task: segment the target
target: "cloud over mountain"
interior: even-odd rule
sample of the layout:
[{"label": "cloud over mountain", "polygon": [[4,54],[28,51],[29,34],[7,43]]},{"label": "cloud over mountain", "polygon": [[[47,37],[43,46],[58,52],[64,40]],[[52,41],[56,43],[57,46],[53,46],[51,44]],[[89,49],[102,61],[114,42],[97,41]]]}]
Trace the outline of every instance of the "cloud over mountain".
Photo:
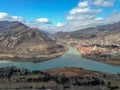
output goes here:
[{"label": "cloud over mountain", "polygon": [[37,19],[34,21],[42,24],[51,24],[51,21],[48,20],[48,18],[38,18],[40,19]]},{"label": "cloud over mountain", "polygon": [[41,18],[41,17],[35,20],[29,21],[29,22],[27,21],[23,18],[19,16],[14,16],[8,15],[8,14],[4,12],[0,12],[0,21],[6,20],[9,21],[18,21],[22,22],[27,25],[31,27],[43,29],[41,30],[51,31],[49,32],[54,31],[72,31],[85,28],[101,25],[113,23],[120,21],[120,12],[116,10],[111,10],[114,12],[110,12],[110,15],[108,16],[104,16],[103,18],[102,14],[108,13],[104,10],[106,9],[113,8],[111,7],[115,6],[115,2],[118,1],[120,2],[119,0],[83,0],[81,1],[77,4],[77,5],[67,12],[66,19],[66,23],[64,22],[65,23],[58,21],[58,23],[56,25],[52,24],[52,22],[47,18]]},{"label": "cloud over mountain", "polygon": [[23,18],[18,16],[11,16],[4,12],[0,12],[0,21],[17,21],[24,22],[27,21]]},{"label": "cloud over mountain", "polygon": [[62,27],[66,25],[65,24],[59,22],[59,24],[58,22],[56,26],[58,27]]},{"label": "cloud over mountain", "polygon": [[[47,19],[49,18],[39,18],[35,20],[28,22],[23,18],[19,16],[12,16],[4,12],[0,12],[0,21],[18,21],[23,23],[29,26],[29,27],[38,28],[45,30],[48,30],[48,25],[51,24],[53,23]],[[49,26],[49,28],[50,28],[50,27]]]},{"label": "cloud over mountain", "polygon": [[[83,1],[78,3],[78,5],[69,11],[68,15],[66,17],[67,21],[68,19],[68,24],[67,24],[70,29],[69,30],[71,29],[71,31],[84,28],[91,27],[95,26],[100,25],[108,24],[120,21],[120,19],[117,17],[120,17],[120,13],[117,11],[113,11],[110,16],[105,17],[101,17],[98,15],[104,13],[104,9],[102,8],[106,8],[114,6],[115,0],[85,0]],[[67,30],[66,27],[65,30]]]}]

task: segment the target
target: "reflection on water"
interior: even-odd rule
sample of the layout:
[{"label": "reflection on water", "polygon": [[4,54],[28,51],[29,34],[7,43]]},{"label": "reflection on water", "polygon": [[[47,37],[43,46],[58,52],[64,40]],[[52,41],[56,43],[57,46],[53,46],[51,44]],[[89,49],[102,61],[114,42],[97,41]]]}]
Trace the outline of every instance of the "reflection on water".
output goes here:
[{"label": "reflection on water", "polygon": [[6,61],[0,61],[0,67],[13,66],[15,66],[21,68],[25,68],[31,70],[42,70],[55,68],[62,67],[75,67],[84,68],[86,69],[98,71],[112,73],[116,73],[120,72],[120,66],[114,66],[105,64],[98,62],[92,61],[81,57],[79,52],[74,48],[73,47],[69,47],[69,50],[62,56],[58,58],[43,62],[36,63],[28,62],[22,62]]}]

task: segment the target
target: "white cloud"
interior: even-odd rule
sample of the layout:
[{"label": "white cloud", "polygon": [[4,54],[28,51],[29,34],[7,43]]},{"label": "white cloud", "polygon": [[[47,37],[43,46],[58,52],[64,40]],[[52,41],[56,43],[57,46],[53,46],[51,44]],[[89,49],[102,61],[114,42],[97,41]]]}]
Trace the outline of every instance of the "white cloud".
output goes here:
[{"label": "white cloud", "polygon": [[2,19],[6,19],[4,18],[8,17],[8,14],[3,12],[0,12],[0,20]]},{"label": "white cloud", "polygon": [[[98,26],[101,25],[110,24],[115,23],[120,21],[120,13],[116,11],[114,12],[110,15],[110,16],[105,18],[101,17],[96,17],[98,18],[94,17],[89,18],[85,16],[83,17],[79,16],[81,17],[75,17],[74,16],[74,21],[72,21],[70,20],[68,24],[66,24],[68,25],[63,28],[65,29],[61,29],[66,31],[67,30],[71,31],[78,30],[85,28]],[[76,21],[75,19],[76,18]]]},{"label": "white cloud", "polygon": [[4,12],[0,12],[0,21],[19,21],[24,23],[25,21],[25,19],[21,17],[15,16],[11,16]]},{"label": "white cloud", "polygon": [[58,27],[62,27],[66,25],[65,24],[59,22],[59,24],[58,22],[56,26]]},{"label": "white cloud", "polygon": [[49,18],[38,18],[40,19],[36,19],[35,22],[38,22],[44,24],[51,24],[51,22],[47,19]]},{"label": "white cloud", "polygon": [[[29,27],[42,29],[43,30],[48,30],[50,27],[52,23],[51,24],[51,20],[50,22],[48,18],[39,18],[30,22],[26,23]],[[49,27],[49,28],[48,29],[48,27]],[[52,27],[51,28],[52,30]]]},{"label": "white cloud", "polygon": [[51,29],[55,30],[55,28],[51,26],[48,26],[51,24],[51,20],[50,22],[47,18],[41,18],[34,20],[30,22],[28,22],[23,18],[19,16],[12,16],[4,12],[0,12],[0,21],[18,21],[23,23],[29,26],[29,27],[42,29],[45,30],[53,30]]},{"label": "white cloud", "polygon": [[27,21],[23,18],[18,16],[11,16],[11,20],[14,21],[18,21],[23,22]]},{"label": "white cloud", "polygon": [[76,7],[71,10],[70,11],[66,18],[67,19],[69,23],[66,25],[70,26],[68,27],[74,30],[77,30],[78,29],[87,27],[91,25],[92,27],[93,25],[90,24],[93,24],[93,21],[95,24],[95,19],[96,15],[102,12],[102,9],[98,8],[99,9],[95,9],[91,7],[91,4],[88,4],[88,1],[84,1],[82,2],[78,2],[80,3],[76,6],[78,7]]},{"label": "white cloud", "polygon": [[78,6],[82,8],[84,8],[88,7],[88,2],[86,1],[82,2],[79,2]]},{"label": "white cloud", "polygon": [[103,18],[102,16],[98,17],[100,15],[98,14],[104,13],[104,8],[102,7],[110,7],[114,5],[114,1],[116,0],[83,0],[83,1],[78,3],[78,5],[69,11],[66,17],[67,23],[65,24],[61,22],[59,22],[55,25],[57,26],[52,25],[50,20],[47,18],[39,18],[30,22],[25,22],[25,19],[21,17],[17,16],[11,16],[6,13],[2,12],[0,12],[0,21],[6,20],[11,21],[19,21],[23,22],[24,21],[26,25],[27,25],[34,28],[38,28],[42,30],[45,30],[50,32],[55,31],[70,31],[79,30],[84,28],[93,27],[95,26],[109,24],[114,23],[120,21],[120,13],[116,11],[113,12],[110,16],[106,17]]},{"label": "white cloud", "polygon": [[[109,24],[114,23],[120,21],[120,13],[118,12],[113,12],[111,15],[111,16],[105,18],[96,16],[102,13],[102,12],[104,13],[103,7],[109,7],[113,5],[114,4],[114,0],[85,0],[87,1],[79,2],[77,6],[70,10],[67,16],[66,17],[67,21],[68,19],[67,23],[68,24],[66,24],[62,27],[57,28],[56,30],[69,31],[79,30],[84,28],[93,27],[95,26]],[[104,4],[100,4],[101,1]]]},{"label": "white cloud", "polygon": [[108,7],[110,7],[114,5],[114,1],[116,0],[94,0],[93,3],[94,4],[97,6]]},{"label": "white cloud", "polygon": [[98,21],[103,20],[105,18],[100,17],[95,19]]},{"label": "white cloud", "polygon": [[[103,11],[101,10],[103,9],[94,9],[90,7],[92,6],[87,4],[89,3],[86,1],[82,1],[84,2],[80,2],[77,7],[76,7],[71,10],[70,11],[66,18],[68,19],[66,20],[80,20],[78,21],[86,19],[91,19],[95,17],[96,15],[97,14]],[[84,7],[84,8],[83,9],[83,7]]]},{"label": "white cloud", "polygon": [[90,8],[89,7],[85,8],[81,8],[77,7],[79,8],[75,8],[70,11],[70,14],[76,14],[79,13],[77,14],[82,13],[86,13],[90,11]]},{"label": "white cloud", "polygon": [[90,9],[90,8],[87,1],[83,1],[85,2],[79,2],[78,5],[79,6],[77,6],[71,10],[70,10],[69,14],[74,14],[87,13]]},{"label": "white cloud", "polygon": [[81,14],[77,15],[78,14],[74,15],[69,15],[65,18],[67,18],[67,20],[74,21],[78,21],[88,19],[92,19],[96,16],[94,15],[83,15],[85,14],[81,15],[83,14],[79,15]]},{"label": "white cloud", "polygon": [[113,13],[109,16],[105,19],[107,20],[102,21],[108,24],[111,23],[119,22],[120,20],[120,13],[117,11],[113,11]]}]

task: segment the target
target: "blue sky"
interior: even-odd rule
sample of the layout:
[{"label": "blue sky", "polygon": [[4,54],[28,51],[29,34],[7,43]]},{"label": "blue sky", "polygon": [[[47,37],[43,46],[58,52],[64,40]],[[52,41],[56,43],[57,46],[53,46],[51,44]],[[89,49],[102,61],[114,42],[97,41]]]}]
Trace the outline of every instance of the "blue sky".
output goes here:
[{"label": "blue sky", "polygon": [[100,25],[112,23],[120,21],[120,0],[0,0],[0,21],[8,20],[9,21],[20,21],[32,27],[36,27],[44,30],[48,30],[57,31],[55,30],[62,31],[71,31],[83,28],[85,28]]},{"label": "blue sky", "polygon": [[0,11],[2,12],[6,12],[10,15],[15,15],[20,16],[28,20],[29,21],[31,21],[37,18],[41,18],[39,17],[43,18],[43,17],[47,18],[53,22],[54,23],[60,22],[58,21],[64,22],[66,21],[65,18],[66,15],[69,11],[71,9],[77,5],[79,1],[80,0],[0,0]]}]

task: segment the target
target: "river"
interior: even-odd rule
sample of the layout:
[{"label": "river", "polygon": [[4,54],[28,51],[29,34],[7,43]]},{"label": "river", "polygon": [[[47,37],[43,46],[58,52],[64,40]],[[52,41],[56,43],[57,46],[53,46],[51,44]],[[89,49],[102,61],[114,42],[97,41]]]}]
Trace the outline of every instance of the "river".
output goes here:
[{"label": "river", "polygon": [[0,61],[0,67],[15,66],[19,68],[24,68],[30,70],[43,70],[56,68],[63,67],[75,67],[82,68],[90,70],[98,71],[102,72],[106,72],[115,74],[119,72],[120,72],[120,66],[114,66],[98,62],[97,62],[83,58],[80,55],[79,51],[77,50],[73,47],[68,46],[70,47],[68,47],[69,49],[65,54],[60,57],[53,59],[47,61],[34,63],[32,62],[23,62],[7,61]]}]

